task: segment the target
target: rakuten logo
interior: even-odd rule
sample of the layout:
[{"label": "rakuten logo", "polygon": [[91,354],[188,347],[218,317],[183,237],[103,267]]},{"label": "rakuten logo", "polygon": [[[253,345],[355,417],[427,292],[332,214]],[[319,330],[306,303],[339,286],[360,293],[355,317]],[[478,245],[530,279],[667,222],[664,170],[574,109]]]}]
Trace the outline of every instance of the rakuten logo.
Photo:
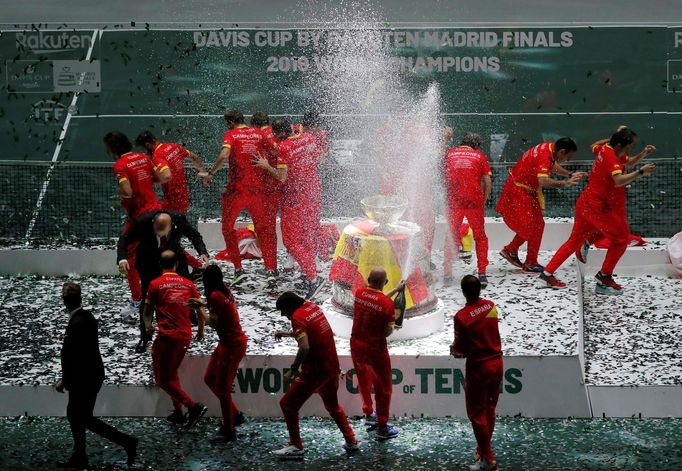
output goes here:
[{"label": "rakuten logo", "polygon": [[35,53],[49,53],[66,51],[74,49],[89,48],[92,39],[90,34],[79,34],[63,32],[37,32],[33,33],[16,33],[16,48],[22,50],[29,50]]}]

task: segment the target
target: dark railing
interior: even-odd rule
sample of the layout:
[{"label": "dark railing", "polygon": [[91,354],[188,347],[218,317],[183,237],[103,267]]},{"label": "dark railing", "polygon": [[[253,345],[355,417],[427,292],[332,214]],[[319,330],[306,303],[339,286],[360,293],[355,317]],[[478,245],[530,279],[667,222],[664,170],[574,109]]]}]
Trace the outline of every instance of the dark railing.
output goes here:
[{"label": "dark railing", "polygon": [[[118,235],[125,217],[121,209],[111,164],[71,162],[58,163],[51,168],[51,163],[0,161],[0,180],[2,187],[0,198],[0,238],[7,244],[36,243],[110,238]],[[668,237],[682,230],[682,159],[656,159],[657,170],[653,176],[636,180],[628,190],[628,215],[632,232],[650,237]],[[360,216],[359,199],[375,192],[373,183],[358,184],[368,179],[359,175],[373,172],[371,168],[338,168],[323,174],[323,218]],[[192,202],[189,217],[194,221],[220,217],[220,204],[221,194],[226,182],[226,172],[222,171],[216,177],[211,187],[205,188],[194,176],[194,170],[188,169],[188,184]],[[575,188],[546,191],[546,217],[572,217],[576,199],[584,187],[583,183]],[[509,164],[493,164],[493,195],[486,210],[487,215],[495,216],[494,207],[506,177]],[[591,162],[571,162],[568,169],[589,171]],[[436,199],[442,206],[442,191],[436,191]]]}]

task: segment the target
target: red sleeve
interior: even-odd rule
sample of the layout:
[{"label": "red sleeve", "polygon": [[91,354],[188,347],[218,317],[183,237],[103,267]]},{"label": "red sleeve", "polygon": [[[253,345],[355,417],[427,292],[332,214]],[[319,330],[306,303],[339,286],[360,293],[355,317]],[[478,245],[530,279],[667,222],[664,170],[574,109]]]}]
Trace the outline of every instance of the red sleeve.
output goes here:
[{"label": "red sleeve", "polygon": [[622,161],[616,156],[614,152],[603,152],[602,157],[605,163],[608,167],[609,171],[611,175],[615,175],[623,173],[623,169],[624,165]]},{"label": "red sleeve", "polygon": [[201,296],[200,295],[195,284],[193,283],[191,283],[191,294],[192,298],[199,299],[200,299]]},{"label": "red sleeve", "polygon": [[169,169],[169,165],[165,158],[161,157],[153,157],[152,161],[153,165],[153,169],[156,173],[156,171],[161,172],[165,169]]},{"label": "red sleeve", "polygon": [[491,168],[485,154],[481,152],[480,154],[481,158],[481,171],[483,176],[491,176],[492,174]]},{"label": "red sleeve", "polygon": [[599,145],[592,146],[592,151],[595,156],[599,155],[603,147],[603,144],[597,144]]},{"label": "red sleeve", "polygon": [[538,155],[538,159],[537,176],[549,176],[550,173],[553,166],[551,159],[551,153],[548,146],[541,149]]},{"label": "red sleeve", "polygon": [[157,300],[158,284],[154,281],[152,281],[147,289],[146,298],[145,302],[156,306]]},{"label": "red sleeve", "polygon": [[232,133],[228,131],[224,134],[222,147],[231,147],[233,143],[233,138]]},{"label": "red sleeve", "polygon": [[296,318],[292,317],[292,328],[293,334],[295,339],[298,340],[307,335],[306,329],[305,328],[305,324]]},{"label": "red sleeve", "polygon": [[118,184],[119,183],[129,180],[129,176],[127,167],[122,163],[119,162],[121,161],[117,161],[114,165],[113,169],[117,179]]},{"label": "red sleeve", "polygon": [[181,155],[181,159],[186,159],[190,154],[189,150],[188,150],[182,146],[178,145],[176,146],[180,149]]}]

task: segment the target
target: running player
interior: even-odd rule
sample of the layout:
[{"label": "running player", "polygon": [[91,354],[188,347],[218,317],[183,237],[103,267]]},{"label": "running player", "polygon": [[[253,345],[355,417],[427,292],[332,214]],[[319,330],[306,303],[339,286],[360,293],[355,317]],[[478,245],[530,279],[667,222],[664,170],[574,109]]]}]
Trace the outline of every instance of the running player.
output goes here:
[{"label": "running player", "polygon": [[[242,329],[235,299],[229,287],[224,283],[221,268],[216,265],[209,265],[203,275],[203,281],[207,303],[210,312],[208,322],[217,332],[219,339],[218,344],[213,352],[204,376],[205,383],[218,398],[220,402],[223,419],[223,423],[218,432],[220,437],[227,441],[236,441],[235,427],[244,423],[244,416],[239,410],[232,399],[232,388],[239,364],[245,354],[247,345],[247,338]],[[195,308],[204,306],[200,299],[192,299],[190,303],[191,307]]]},{"label": "running player", "polygon": [[[392,377],[391,362],[386,339],[393,331],[397,313],[391,297],[404,287],[404,283],[400,283],[395,289],[387,294],[383,294],[383,289],[388,282],[385,270],[378,268],[371,271],[368,278],[368,287],[357,290],[355,294],[353,324],[350,342],[351,355],[363,404],[362,409],[365,416],[365,424],[370,426],[370,430],[377,430],[378,438],[384,440],[397,437],[400,432],[397,428],[388,424],[389,411],[392,392]],[[377,414],[373,414],[372,389],[374,389]]]},{"label": "running player", "polygon": [[622,287],[613,280],[613,270],[626,250],[630,240],[630,235],[626,210],[626,185],[641,177],[654,173],[655,164],[646,164],[636,171],[629,173],[622,173],[625,168],[634,166],[649,154],[655,152],[655,146],[646,146],[644,150],[634,158],[627,157],[637,143],[637,135],[633,130],[621,129],[611,136],[607,144],[600,140],[592,145],[595,158],[587,186],[576,202],[574,225],[568,240],[559,248],[541,275],[541,279],[554,288],[562,288],[567,285],[554,277],[556,271],[571,254],[578,253],[585,242],[600,235],[608,239],[610,244],[600,271],[596,275],[597,281],[596,292],[600,294],[622,294]]},{"label": "running player", "polygon": [[[148,157],[143,154],[132,152],[132,145],[126,135],[117,131],[113,131],[106,134],[103,139],[107,153],[116,161],[113,168],[118,184],[118,192],[121,198],[121,204],[127,215],[127,220],[122,231],[127,232],[135,219],[145,213],[161,209],[153,187],[153,182],[157,174],[162,178],[170,178],[170,170],[166,162],[160,161],[160,167],[155,166]],[[135,255],[137,244],[131,244],[128,249],[128,259],[131,269],[127,272],[127,276],[131,297],[127,307],[123,309],[122,314],[130,317],[139,315],[142,311],[141,301],[143,296],[139,274],[135,268]]]},{"label": "running player", "polygon": [[277,148],[277,167],[273,168],[264,156],[254,158],[253,165],[263,169],[278,180],[284,182],[284,188],[280,226],[284,245],[300,266],[305,279],[296,288],[306,293],[307,299],[312,299],[324,283],[324,279],[317,276],[316,258],[320,233],[321,189],[317,167],[320,156],[317,142],[311,134],[292,134],[290,122],[282,117],[273,122],[273,134],[281,141]]},{"label": "running player", "polygon": [[491,442],[495,424],[496,409],[503,373],[502,349],[498,327],[498,312],[494,303],[480,298],[481,283],[474,275],[467,275],[462,279],[461,286],[467,305],[456,313],[454,320],[454,341],[450,348],[450,353],[456,358],[466,358],[465,383],[465,398],[467,413],[472,425],[477,444],[477,461],[469,470],[495,470],[499,469],[492,451]]},{"label": "running player", "polygon": [[[171,423],[189,428],[195,425],[208,409],[204,405],[191,399],[182,389],[178,375],[178,369],[190,344],[192,336],[189,301],[200,297],[193,282],[175,273],[177,262],[176,254],[169,250],[161,254],[162,275],[151,282],[146,297],[144,311],[144,321],[147,332],[152,335],[154,331],[152,322],[155,311],[158,332],[152,346],[152,363],[156,384],[166,392],[172,399],[174,410],[168,419]],[[199,305],[197,309],[198,325],[197,341],[204,337],[205,313]],[[188,409],[186,417],[182,406]]]},{"label": "running player", "polygon": [[485,202],[489,199],[492,188],[491,170],[485,154],[479,150],[481,143],[480,135],[473,133],[466,133],[462,139],[460,145],[449,150],[445,157],[445,173],[444,178],[447,196],[448,219],[453,240],[459,248],[461,244],[461,225],[465,216],[473,232],[476,248],[478,271],[478,277],[483,288],[487,286],[488,282],[486,272],[488,264],[488,239],[485,231],[484,222]]},{"label": "running player", "polygon": [[[537,261],[545,225],[543,216],[544,204],[543,188],[565,188],[576,185],[581,179],[588,175],[584,172],[570,172],[559,164],[570,160],[577,150],[576,142],[565,136],[554,143],[546,142],[539,144],[525,152],[510,172],[509,176],[502,190],[496,209],[503,217],[505,223],[515,234],[514,238],[500,253],[508,262],[528,273],[541,273],[544,268]],[[518,249],[527,242],[527,253],[525,263],[521,262],[518,256]],[[550,178],[552,172],[569,178],[561,180]]]},{"label": "running player", "polygon": [[222,199],[222,229],[228,255],[235,268],[235,272],[230,284],[235,285],[247,278],[242,266],[234,225],[240,212],[245,208],[251,216],[261,247],[265,267],[268,273],[268,284],[272,287],[276,282],[277,254],[276,213],[267,209],[267,186],[274,182],[266,173],[252,165],[252,160],[264,152],[263,136],[260,130],[244,125],[244,115],[239,111],[233,110],[225,113],[225,119],[229,130],[224,134],[222,150],[208,173],[212,177],[227,160],[229,165],[227,186]]},{"label": "running player", "polygon": [[277,299],[276,308],[291,321],[292,332],[280,331],[275,332],[275,338],[294,337],[298,344],[298,352],[290,368],[284,375],[285,382],[293,379],[288,390],[281,399],[280,404],[288,429],[290,440],[287,446],[272,453],[283,459],[303,459],[304,449],[299,427],[299,410],[308,399],[315,393],[319,394],[327,411],[336,423],[345,438],[343,446],[349,453],[359,449],[355,435],[338,400],[337,392],[339,384],[339,364],[332,330],[322,310],[315,304],[305,300],[292,292],[285,292]]},{"label": "running player", "polygon": [[[205,175],[202,179],[204,186],[210,186],[210,180],[205,167],[200,157],[196,154],[175,143],[163,143],[156,138],[153,133],[147,130],[139,134],[135,141],[136,146],[143,148],[150,155],[155,166],[160,169],[166,163],[170,169],[170,174],[168,179],[159,178],[164,196],[161,205],[162,209],[170,210],[185,214],[189,211],[190,200],[184,163],[185,159],[189,159],[199,174]],[[188,263],[194,270],[192,274],[193,280],[202,270],[203,264],[189,253],[185,252]]]}]

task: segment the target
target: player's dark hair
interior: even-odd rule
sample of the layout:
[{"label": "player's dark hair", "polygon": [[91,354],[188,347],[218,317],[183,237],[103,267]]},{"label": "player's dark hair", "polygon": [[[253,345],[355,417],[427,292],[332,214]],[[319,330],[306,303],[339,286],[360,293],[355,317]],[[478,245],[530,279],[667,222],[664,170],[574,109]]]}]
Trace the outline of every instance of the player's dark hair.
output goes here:
[{"label": "player's dark hair", "polygon": [[292,312],[301,307],[305,303],[305,299],[299,296],[295,293],[291,291],[287,291],[280,295],[276,302],[276,309],[282,311],[287,311]]},{"label": "player's dark hair", "polygon": [[81,287],[79,284],[72,282],[65,282],[63,285],[62,294],[62,298],[66,306],[70,308],[75,308],[81,305],[82,301],[81,291]]},{"label": "player's dark hair", "polygon": [[475,276],[471,275],[467,275],[461,279],[461,288],[467,302],[473,302],[477,301],[480,297],[481,285],[480,280]]},{"label": "player's dark hair", "polygon": [[611,147],[619,146],[624,147],[632,143],[638,135],[634,131],[628,128],[625,128],[618,131],[611,136],[609,143]]},{"label": "player's dark hair", "polygon": [[273,121],[272,126],[273,132],[278,133],[285,133],[290,136],[292,129],[291,122],[285,118],[278,118]]},{"label": "player's dark hair", "polygon": [[309,111],[304,114],[301,122],[304,128],[309,127],[319,127],[321,123],[320,117],[318,111]]},{"label": "player's dark hair", "polygon": [[155,143],[157,139],[151,131],[145,130],[138,135],[135,140],[135,146],[144,146],[147,144],[151,144]]},{"label": "player's dark hair", "polygon": [[118,131],[113,131],[108,133],[104,136],[103,141],[109,150],[115,154],[120,156],[131,151],[132,149],[132,145],[126,135]]},{"label": "player's dark hair", "polygon": [[229,110],[225,112],[224,117],[225,121],[229,124],[235,124],[235,125],[244,123],[244,117],[241,111],[237,110]]},{"label": "player's dark hair", "polygon": [[577,146],[575,142],[571,138],[567,137],[562,137],[555,142],[555,151],[557,152],[563,150],[567,153],[573,152],[577,152]]},{"label": "player's dark hair", "polygon": [[162,269],[174,269],[177,263],[177,256],[174,251],[169,250],[165,250],[167,251],[162,252],[160,258],[160,264]]},{"label": "player's dark hair", "polygon": [[256,127],[261,127],[269,125],[269,117],[266,113],[259,111],[255,111],[252,115],[250,122],[251,126]]},{"label": "player's dark hair", "polygon": [[223,280],[223,275],[222,271],[218,265],[212,264],[206,268],[203,274],[203,281],[206,299],[208,299],[214,291],[222,292],[230,301],[234,300],[234,296],[229,288]]},{"label": "player's dark hair", "polygon": [[481,145],[482,141],[480,135],[476,133],[466,132],[462,138],[460,144],[466,146],[468,146],[474,149],[479,149]]}]

